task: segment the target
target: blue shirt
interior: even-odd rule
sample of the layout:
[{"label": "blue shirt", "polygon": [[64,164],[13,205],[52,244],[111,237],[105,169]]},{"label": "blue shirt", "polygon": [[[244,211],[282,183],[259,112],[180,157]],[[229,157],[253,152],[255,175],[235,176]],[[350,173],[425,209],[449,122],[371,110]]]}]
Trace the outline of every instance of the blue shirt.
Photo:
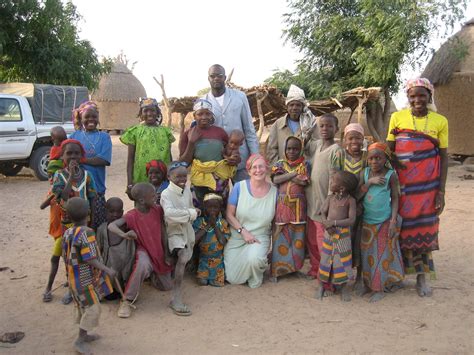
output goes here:
[{"label": "blue shirt", "polygon": [[[84,148],[86,153],[86,158],[98,157],[104,160],[110,164],[112,157],[112,144],[111,139],[108,133],[99,131],[91,132],[86,132],[81,130],[77,130],[71,134],[70,138],[80,141]],[[82,166],[93,176],[96,186],[97,193],[105,193],[106,189],[105,183],[106,177],[106,171],[105,166],[94,166],[86,164]]]},{"label": "blue shirt", "polygon": [[288,118],[287,120],[287,124],[290,129],[294,135],[300,128],[300,121],[294,121]]}]

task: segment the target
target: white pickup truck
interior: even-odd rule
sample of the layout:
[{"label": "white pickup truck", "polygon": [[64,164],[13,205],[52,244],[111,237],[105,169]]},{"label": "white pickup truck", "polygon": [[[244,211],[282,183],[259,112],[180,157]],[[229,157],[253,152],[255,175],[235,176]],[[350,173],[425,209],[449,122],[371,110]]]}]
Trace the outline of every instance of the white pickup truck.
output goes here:
[{"label": "white pickup truck", "polygon": [[52,145],[50,134],[51,127],[61,125],[69,135],[74,130],[71,118],[71,111],[88,98],[88,88],[46,85],[12,83],[14,84],[0,84],[0,173],[9,176],[14,176],[24,167],[30,167],[38,179],[47,181],[48,175],[46,170],[49,158],[49,152]]}]

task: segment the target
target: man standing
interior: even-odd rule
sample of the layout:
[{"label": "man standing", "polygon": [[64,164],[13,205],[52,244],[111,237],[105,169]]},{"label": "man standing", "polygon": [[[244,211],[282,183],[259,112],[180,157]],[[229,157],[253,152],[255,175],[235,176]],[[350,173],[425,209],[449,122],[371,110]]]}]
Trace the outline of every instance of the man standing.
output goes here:
[{"label": "man standing", "polygon": [[[286,98],[285,103],[287,107],[287,114],[277,119],[270,129],[266,151],[267,159],[271,165],[280,159],[285,159],[285,143],[289,136],[295,136],[303,140],[305,144],[312,138],[316,139],[318,136],[317,128],[315,127],[316,119],[307,106],[304,91],[295,85],[291,85]],[[310,157],[305,157],[309,160]]]},{"label": "man standing", "polygon": [[245,142],[240,148],[241,163],[238,165],[236,174],[233,179],[235,183],[249,177],[245,168],[245,163],[250,155],[259,152],[259,143],[255,131],[248,101],[246,96],[243,92],[225,86],[226,77],[224,68],[220,64],[216,64],[209,67],[208,75],[211,91],[203,97],[212,103],[212,109],[215,120],[214,124],[219,127],[223,128],[229,135],[232,130],[241,130],[245,136]]}]

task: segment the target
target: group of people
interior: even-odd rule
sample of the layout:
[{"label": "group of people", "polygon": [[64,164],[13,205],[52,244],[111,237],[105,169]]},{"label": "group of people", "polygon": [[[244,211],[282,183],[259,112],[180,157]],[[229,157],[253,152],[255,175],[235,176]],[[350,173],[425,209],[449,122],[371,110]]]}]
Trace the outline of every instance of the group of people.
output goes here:
[{"label": "group of people", "polygon": [[[61,255],[65,261],[70,294],[64,300],[73,299],[76,306],[80,333],[73,346],[80,352],[88,352],[88,343],[96,338],[89,333],[98,323],[101,298],[121,298],[118,317],[129,318],[143,282],[147,279],[159,290],[173,290],[169,307],[176,315],[191,316],[191,309],[182,299],[182,282],[186,269],[194,271],[199,285],[224,286],[225,282],[259,288],[268,269],[270,282],[292,273],[318,281],[317,299],[339,292],[343,301],[351,301],[350,281],[355,279],[354,290],[360,296],[371,293],[371,303],[400,287],[405,274],[417,273],[417,293],[423,297],[432,295],[424,274],[435,275],[431,251],[438,249],[438,216],[443,211],[447,166],[448,120],[435,112],[432,104],[433,88],[427,79],[410,80],[407,85],[409,107],[392,115],[386,144],[378,142],[367,146],[363,127],[356,123],[346,125],[341,143],[335,141],[339,121],[333,114],[325,114],[316,119],[308,108],[303,91],[292,85],[286,99],[288,113],[276,121],[270,131],[266,154],[261,154],[246,95],[225,86],[225,68],[214,64],[209,70],[210,92],[194,103],[194,123],[179,136],[179,157],[172,157],[171,148],[174,138],[170,129],[161,125],[161,112],[156,99],[141,99],[139,110],[140,123],[127,129],[119,139],[128,147],[126,192],[135,207],[124,214],[122,200],[116,196],[106,200],[105,168],[110,165],[112,147],[109,135],[98,130],[99,112],[95,102],[87,101],[72,113],[76,130],[69,138],[59,126],[52,130],[53,145],[49,167],[51,189],[41,208],[50,207],[50,233],[55,239],[50,275],[43,299],[46,303],[52,299],[52,287]],[[308,274],[300,273],[307,254],[310,266]]]}]

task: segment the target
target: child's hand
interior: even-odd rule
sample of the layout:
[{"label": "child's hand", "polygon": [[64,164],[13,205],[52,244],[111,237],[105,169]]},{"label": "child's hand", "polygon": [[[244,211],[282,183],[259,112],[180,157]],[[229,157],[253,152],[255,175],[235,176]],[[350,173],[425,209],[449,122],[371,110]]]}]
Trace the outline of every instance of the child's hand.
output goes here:
[{"label": "child's hand", "polygon": [[371,185],[384,185],[386,180],[385,177],[381,176],[376,176],[369,179],[368,180],[368,184]]},{"label": "child's hand", "polygon": [[390,220],[389,229],[389,237],[392,238],[396,236],[397,232],[396,223],[398,222],[395,220]]},{"label": "child's hand", "polygon": [[80,168],[79,169],[79,165],[76,160],[71,160],[69,163],[68,168],[71,175],[71,177],[70,178],[74,180],[74,177],[79,174]]},{"label": "child's hand", "polygon": [[168,266],[172,266],[173,264],[173,259],[171,255],[170,256],[169,252],[165,252],[165,262]]},{"label": "child's hand", "polygon": [[238,165],[241,161],[240,154],[236,153],[238,154],[233,154],[229,157],[227,159],[228,164],[232,166],[234,166]]},{"label": "child's hand", "polygon": [[199,208],[195,208],[197,215],[197,216],[201,216],[201,212],[202,213],[200,209]]},{"label": "child's hand", "polygon": [[130,230],[124,234],[123,238],[129,240],[136,240],[138,237],[135,231],[131,230]]},{"label": "child's hand", "polygon": [[326,220],[328,219],[323,219],[323,221],[321,222],[326,228],[326,229],[330,227],[334,227],[334,221]]},{"label": "child's hand", "polygon": [[217,216],[213,215],[210,215],[209,218],[208,222],[211,227],[215,227],[216,225],[217,220]]},{"label": "child's hand", "polygon": [[301,186],[306,186],[307,184],[307,179],[303,179],[300,175],[298,175],[293,178],[290,180],[294,183]]}]

